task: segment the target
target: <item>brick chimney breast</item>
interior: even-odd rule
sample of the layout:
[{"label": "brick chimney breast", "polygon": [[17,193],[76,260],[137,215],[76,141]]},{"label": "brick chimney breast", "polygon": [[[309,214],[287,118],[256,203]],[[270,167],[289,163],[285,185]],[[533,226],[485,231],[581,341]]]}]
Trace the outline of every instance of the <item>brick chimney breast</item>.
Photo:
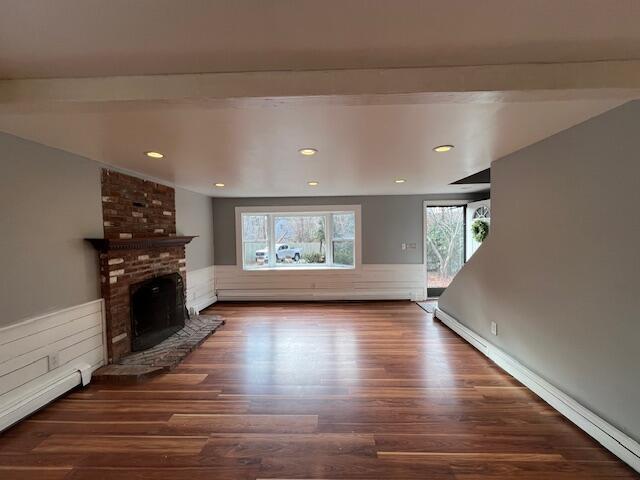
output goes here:
[{"label": "brick chimney breast", "polygon": [[185,245],[148,246],[145,242],[133,243],[137,239],[176,237],[175,192],[173,188],[103,168],[101,175],[104,239],[130,241],[134,247],[129,249],[105,249],[100,251],[101,289],[105,304],[108,349],[110,362],[116,361],[131,352],[130,286],[150,278],[172,273],[180,273],[186,286]]}]

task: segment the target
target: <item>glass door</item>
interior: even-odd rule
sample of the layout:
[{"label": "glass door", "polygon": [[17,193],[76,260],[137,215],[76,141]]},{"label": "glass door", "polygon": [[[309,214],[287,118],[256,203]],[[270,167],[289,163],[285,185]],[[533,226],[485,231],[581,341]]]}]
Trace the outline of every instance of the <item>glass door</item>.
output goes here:
[{"label": "glass door", "polygon": [[426,206],[426,237],[427,293],[429,297],[436,297],[441,295],[464,264],[465,260],[465,206],[461,205],[454,206]]}]

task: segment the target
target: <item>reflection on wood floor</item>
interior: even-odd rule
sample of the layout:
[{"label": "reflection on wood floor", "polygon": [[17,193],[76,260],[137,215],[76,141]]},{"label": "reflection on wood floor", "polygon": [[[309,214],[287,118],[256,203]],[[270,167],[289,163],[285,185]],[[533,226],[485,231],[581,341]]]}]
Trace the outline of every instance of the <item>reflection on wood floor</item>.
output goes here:
[{"label": "reflection on wood floor", "polygon": [[74,391],[0,436],[0,479],[74,480],[167,479],[178,480],[277,479],[528,479],[637,478],[632,471],[587,436],[415,304],[408,302],[364,302],[360,303],[218,304],[207,311],[223,316],[228,323],[172,372],[140,386],[92,386]]}]

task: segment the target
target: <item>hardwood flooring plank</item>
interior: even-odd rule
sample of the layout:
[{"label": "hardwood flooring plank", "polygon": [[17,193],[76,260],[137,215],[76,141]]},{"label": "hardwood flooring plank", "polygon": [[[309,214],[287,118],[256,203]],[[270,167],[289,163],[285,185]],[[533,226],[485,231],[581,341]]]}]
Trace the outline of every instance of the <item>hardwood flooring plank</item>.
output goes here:
[{"label": "hardwood flooring plank", "polygon": [[205,312],[222,316],[227,323],[172,371],[141,385],[92,385],[77,389],[0,435],[0,478],[11,480],[254,480],[258,479],[425,480],[626,480],[640,477],[624,464],[467,343],[411,302],[301,302],[293,303],[219,303]]},{"label": "hardwood flooring plank", "polygon": [[182,433],[179,429],[169,427],[166,421],[116,421],[112,422],[90,421],[68,421],[46,420],[28,420],[24,423],[27,423],[31,431],[40,434],[85,434],[89,435],[93,434],[112,435],[122,434],[123,435],[178,435]]},{"label": "hardwood flooring plank", "polygon": [[162,375],[154,378],[149,382],[150,384],[159,385],[159,384],[164,385],[193,385],[201,383],[206,377],[206,374],[188,374],[170,373],[168,374]]},{"label": "hardwood flooring plank", "polygon": [[539,453],[559,453],[549,441],[549,437],[528,435],[524,436],[512,435],[492,435],[472,433],[464,434],[445,433],[435,434],[412,434],[400,433],[398,434],[378,434],[374,435],[376,446],[379,452],[397,452],[460,453],[484,453],[488,454],[501,453],[517,453],[531,451]]},{"label": "hardwood flooring plank", "polygon": [[187,399],[181,400],[141,400],[97,399],[90,402],[66,399],[58,401],[50,407],[49,412],[72,411],[81,415],[85,413],[96,413],[107,411],[114,413],[129,413],[133,414],[144,413],[148,414],[157,413],[168,413],[172,414],[179,413],[241,413],[246,411],[248,407],[248,402],[243,401]]},{"label": "hardwood flooring plank", "polygon": [[[38,453],[26,453],[22,454],[0,454],[0,479],[6,477],[11,478],[11,474],[15,471],[34,470],[63,470],[70,471],[83,460],[84,456],[75,454],[60,454]],[[4,477],[1,473],[3,472],[7,472]]]},{"label": "hardwood flooring plank", "polygon": [[181,467],[119,468],[75,468],[64,480],[213,480],[252,480],[256,478],[258,467],[250,467]]},{"label": "hardwood flooring plank", "polygon": [[59,410],[47,408],[35,414],[29,419],[47,421],[74,422],[129,422],[133,421],[144,422],[166,422],[171,416],[173,412],[153,412],[127,411],[123,412],[113,411],[106,409],[96,411],[82,412],[71,409],[63,409]]},{"label": "hardwood flooring plank", "polygon": [[30,452],[30,451],[47,437],[46,433],[35,431],[32,429],[24,428],[24,425],[20,425],[10,432],[11,433],[0,436],[0,455]]},{"label": "hardwood flooring plank", "polygon": [[208,440],[207,436],[176,436],[142,435],[137,436],[127,435],[96,435],[66,434],[53,434],[32,450],[37,453],[79,453],[83,454],[94,453],[116,453],[127,454],[133,452],[145,453],[180,454],[196,454],[200,452]]},{"label": "hardwood flooring plank", "polygon": [[[14,467],[5,469],[4,467],[0,467],[0,478],[6,478],[12,480],[65,480],[72,471],[71,467],[66,468],[54,468],[46,467],[42,468],[34,467],[28,467],[21,469]],[[4,476],[8,471],[10,471],[10,476]]]},{"label": "hardwood flooring plank", "polygon": [[240,433],[254,432],[267,433],[308,433],[316,430],[319,418],[315,415],[256,415],[252,414],[242,415],[220,414],[177,414],[172,416],[168,423],[171,426],[176,426],[191,431],[215,433],[225,432]]},{"label": "hardwood flooring plank", "polygon": [[431,480],[454,480],[454,474],[450,467],[445,464],[434,466],[427,471],[422,466],[409,463],[392,463],[376,458],[348,455],[337,456],[333,455],[317,455],[311,453],[297,458],[291,457],[268,457],[263,459],[260,470],[261,477],[274,476],[281,478],[369,479],[384,479],[423,480],[427,478]]},{"label": "hardwood flooring plank", "polygon": [[99,468],[104,469],[115,468],[119,469],[123,468],[142,469],[173,468],[235,468],[260,467],[261,458],[245,456],[239,457],[223,456],[203,451],[196,454],[174,454],[152,453],[135,451],[126,454],[118,453],[97,453],[85,455],[82,460],[75,465],[80,468]]},{"label": "hardwood flooring plank", "polygon": [[301,457],[310,453],[326,455],[358,455],[376,457],[375,441],[372,435],[364,434],[347,434],[212,434],[203,451],[203,455],[212,455],[235,458],[256,457],[260,458],[269,456],[288,457]]},{"label": "hardwood flooring plank", "polygon": [[126,390],[100,390],[95,393],[92,398],[98,400],[160,400],[217,400],[221,391],[219,390],[189,390],[183,389],[165,390],[156,389],[152,390],[146,389],[128,389]]},{"label": "hardwood flooring plank", "polygon": [[406,459],[425,458],[429,460],[442,461],[454,461],[458,460],[469,461],[513,462],[559,462],[563,460],[563,456],[555,453],[501,453],[493,452],[489,453],[485,452],[466,452],[462,453],[458,452],[420,452],[412,451],[408,452],[394,451],[382,451],[378,450],[378,456],[382,458],[392,458],[396,457]]}]

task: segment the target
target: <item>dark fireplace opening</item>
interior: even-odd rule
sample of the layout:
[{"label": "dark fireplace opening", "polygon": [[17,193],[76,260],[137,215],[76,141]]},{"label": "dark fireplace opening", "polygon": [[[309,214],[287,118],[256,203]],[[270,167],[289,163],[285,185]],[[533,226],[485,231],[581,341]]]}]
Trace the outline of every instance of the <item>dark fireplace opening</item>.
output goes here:
[{"label": "dark fireplace opening", "polygon": [[130,303],[132,327],[132,351],[139,351],[152,347],[184,327],[186,315],[184,284],[181,275],[177,273],[173,273],[143,281],[132,285],[130,289]]}]

